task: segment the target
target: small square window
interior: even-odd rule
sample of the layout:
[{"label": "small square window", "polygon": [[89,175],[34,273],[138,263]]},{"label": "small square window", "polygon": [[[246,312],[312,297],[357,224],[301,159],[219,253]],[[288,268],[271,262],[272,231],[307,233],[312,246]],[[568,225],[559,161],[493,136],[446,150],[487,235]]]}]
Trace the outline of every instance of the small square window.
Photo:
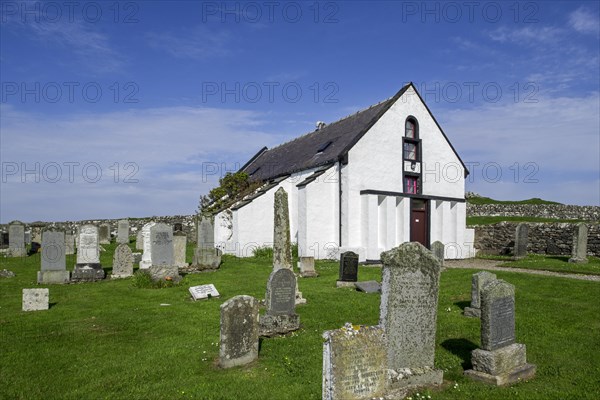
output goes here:
[{"label": "small square window", "polygon": [[416,138],[416,130],[415,123],[411,120],[406,120],[405,127],[405,136],[408,138]]},{"label": "small square window", "polygon": [[405,192],[411,194],[418,194],[418,178],[416,177],[410,176],[406,176],[405,179]]},{"label": "small square window", "polygon": [[403,158],[406,160],[411,160],[416,161],[417,159],[417,144],[408,142],[404,142],[404,151]]}]

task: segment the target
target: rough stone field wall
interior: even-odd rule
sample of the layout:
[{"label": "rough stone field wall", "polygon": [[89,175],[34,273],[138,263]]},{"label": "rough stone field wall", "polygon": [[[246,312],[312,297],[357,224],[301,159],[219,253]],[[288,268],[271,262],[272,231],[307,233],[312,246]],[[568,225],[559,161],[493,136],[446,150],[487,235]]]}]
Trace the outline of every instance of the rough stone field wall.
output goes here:
[{"label": "rough stone field wall", "polygon": [[596,206],[586,206],[547,204],[487,204],[481,205],[467,204],[467,216],[499,216],[534,217],[564,219],[580,219],[588,221],[600,221],[600,207]]},{"label": "rough stone field wall", "polygon": [[[573,234],[577,224],[565,223],[527,223],[529,226],[528,244],[527,251],[530,253],[556,255],[571,255],[573,240]],[[510,254],[514,245],[515,231],[518,223],[514,222],[502,222],[495,224],[474,226],[475,230],[475,248],[484,254]],[[589,224],[587,251],[588,249],[588,255],[600,256],[600,226],[597,222]]]}]

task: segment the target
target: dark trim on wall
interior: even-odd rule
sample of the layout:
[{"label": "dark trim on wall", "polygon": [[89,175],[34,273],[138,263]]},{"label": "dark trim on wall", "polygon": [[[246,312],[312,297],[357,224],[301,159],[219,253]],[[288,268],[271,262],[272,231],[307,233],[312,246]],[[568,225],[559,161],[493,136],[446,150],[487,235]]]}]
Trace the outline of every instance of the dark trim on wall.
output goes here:
[{"label": "dark trim on wall", "polygon": [[456,198],[439,196],[419,195],[410,194],[398,192],[385,191],[373,190],[364,190],[360,191],[360,195],[369,194],[378,195],[393,196],[411,198],[427,200],[435,200],[450,201],[461,202],[463,203],[467,201],[463,198]]},{"label": "dark trim on wall", "polygon": [[[342,247],[342,159],[338,163],[338,185],[339,193],[338,191],[339,197],[338,202],[338,239],[339,247]],[[347,154],[346,156],[346,163],[347,161]]]}]

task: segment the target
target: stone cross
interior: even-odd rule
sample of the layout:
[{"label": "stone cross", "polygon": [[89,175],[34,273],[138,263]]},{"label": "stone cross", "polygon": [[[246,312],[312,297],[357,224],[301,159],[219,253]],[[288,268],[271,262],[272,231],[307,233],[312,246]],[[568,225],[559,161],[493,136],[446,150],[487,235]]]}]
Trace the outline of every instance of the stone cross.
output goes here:
[{"label": "stone cross", "polygon": [[223,368],[229,368],[250,363],[258,358],[259,340],[258,332],[259,312],[259,302],[253,297],[245,295],[242,295],[231,298],[220,306],[220,344],[219,365]]},{"label": "stone cross", "polygon": [[389,251],[381,253],[381,259],[383,263],[381,304],[380,309],[380,325],[384,328],[387,338],[387,357],[389,368],[397,372],[410,370],[411,374],[396,382],[399,387],[410,386],[420,383],[424,385],[438,385],[442,383],[443,371],[433,369],[435,353],[435,340],[440,272],[441,266],[439,260],[428,250],[416,241],[401,245]]},{"label": "stone cross", "polygon": [[484,286],[490,282],[496,280],[496,275],[492,273],[486,271],[482,271],[472,275],[471,302],[470,307],[466,307],[464,311],[464,315],[468,317],[475,317],[479,318],[481,314],[480,311],[481,306],[480,304],[481,292]]},{"label": "stone cross", "polygon": [[128,277],[133,275],[133,255],[131,250],[128,244],[122,243],[117,246],[115,250],[113,258],[113,268],[111,278],[123,278]]},{"label": "stone cross", "polygon": [[25,227],[23,223],[19,221],[12,221],[9,225],[8,229],[9,231],[9,252],[12,257],[22,257],[26,255],[25,240]]},{"label": "stone cross", "polygon": [[117,238],[117,243],[129,243],[129,222],[127,219],[123,219],[118,221]]},{"label": "stone cross", "polygon": [[65,234],[63,230],[56,228],[46,228],[42,233],[41,269],[37,275],[37,281],[41,284],[64,283],[69,282],[70,274],[66,269],[66,263]]},{"label": "stone cross", "polygon": [[585,223],[580,223],[576,225],[573,236],[572,256],[568,261],[571,263],[588,263],[587,254],[588,227]]},{"label": "stone cross", "polygon": [[521,380],[531,379],[535,374],[536,366],[526,362],[526,345],[516,343],[515,332],[515,293],[514,286],[502,280],[493,280],[483,287],[481,294],[481,348],[472,351],[472,360],[473,369],[465,371],[465,375],[483,382],[500,386],[515,383]]},{"label": "stone cross", "polygon": [[515,237],[515,242],[514,246],[513,255],[515,259],[521,259],[527,256],[527,252],[528,238],[529,226],[525,223],[519,223],[516,228]]},{"label": "stone cross", "polygon": [[274,198],[274,227],[273,262],[273,269],[276,270],[282,268],[292,269],[292,258],[290,232],[289,210],[288,203],[288,194],[281,186],[276,192]]}]

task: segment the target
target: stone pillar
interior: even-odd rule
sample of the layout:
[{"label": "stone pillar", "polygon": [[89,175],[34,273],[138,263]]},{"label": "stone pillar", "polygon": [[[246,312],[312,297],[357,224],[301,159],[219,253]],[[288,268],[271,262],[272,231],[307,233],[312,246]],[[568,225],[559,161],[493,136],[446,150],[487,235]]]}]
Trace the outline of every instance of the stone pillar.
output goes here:
[{"label": "stone pillar", "polygon": [[573,236],[573,240],[572,255],[568,261],[571,263],[588,263],[587,254],[588,226],[584,223],[580,223],[576,225]]},{"label": "stone pillar", "polygon": [[275,270],[282,268],[286,268],[292,270],[292,258],[290,234],[289,209],[288,204],[288,197],[287,193],[283,188],[279,188],[276,192],[274,198],[274,223],[273,268]]},{"label": "stone pillar", "polygon": [[529,226],[525,223],[521,223],[517,225],[515,236],[515,242],[513,252],[513,257],[517,260],[526,257],[527,253],[528,238]]}]

